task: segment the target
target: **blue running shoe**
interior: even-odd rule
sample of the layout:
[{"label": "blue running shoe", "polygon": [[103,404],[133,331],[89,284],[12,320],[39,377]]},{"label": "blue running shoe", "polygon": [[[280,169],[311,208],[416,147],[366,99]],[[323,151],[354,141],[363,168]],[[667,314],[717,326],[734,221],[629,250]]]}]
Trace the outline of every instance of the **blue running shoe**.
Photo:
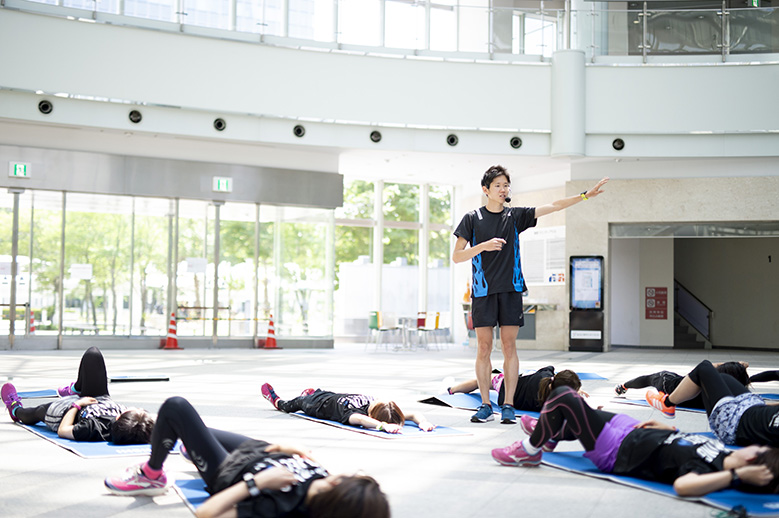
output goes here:
[{"label": "blue running shoe", "polygon": [[478,407],[477,411],[471,418],[471,422],[485,422],[490,421],[494,419],[492,408],[490,404],[483,404]]},{"label": "blue running shoe", "polygon": [[501,424],[516,424],[516,417],[515,410],[513,406],[508,404],[504,404],[501,408]]}]

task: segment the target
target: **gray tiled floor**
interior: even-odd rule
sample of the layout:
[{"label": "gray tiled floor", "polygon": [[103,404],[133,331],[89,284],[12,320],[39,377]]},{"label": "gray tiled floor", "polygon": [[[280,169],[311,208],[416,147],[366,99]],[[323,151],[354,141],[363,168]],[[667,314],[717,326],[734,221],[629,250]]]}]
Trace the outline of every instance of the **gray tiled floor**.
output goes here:
[{"label": "gray tiled floor", "polygon": [[[670,517],[709,517],[712,508],[660,496],[548,468],[508,468],[497,465],[489,456],[489,450],[525,437],[519,426],[469,423],[469,412],[417,403],[418,398],[440,392],[442,378],[452,376],[459,380],[472,377],[474,350],[455,344],[442,351],[393,352],[366,350],[359,344],[338,344],[334,350],[262,350],[104,351],[110,375],[166,374],[171,382],[124,383],[111,385],[112,394],[118,401],[156,411],[167,396],[180,395],[189,398],[210,426],[228,429],[273,441],[297,442],[306,445],[331,472],[365,471],[379,480],[390,499],[395,518],[426,516],[438,517],[505,516],[548,516],[552,505],[556,518],[592,516]],[[191,515],[175,493],[155,498],[126,498],[109,495],[102,486],[104,476],[119,472],[142,458],[84,460],[15,426],[5,414],[0,420],[0,515],[6,517],[56,516],[61,517],[186,517]],[[434,422],[469,432],[470,436],[385,440],[315,424],[279,413],[258,395],[263,381],[271,382],[282,397],[296,394],[308,386],[359,392],[396,400],[405,411],[423,411]],[[662,418],[652,409],[613,403],[613,384],[640,374],[666,369],[683,373],[705,357],[716,361],[749,360],[751,373],[778,366],[773,352],[635,350],[625,348],[602,354],[544,351],[519,351],[522,370],[549,365],[607,376],[608,381],[586,381],[584,387],[591,395],[591,403],[643,419]],[[74,378],[80,355],[77,351],[0,352],[0,383],[10,378],[20,391],[56,387]],[[706,431],[705,416],[680,412],[675,424],[686,431]],[[174,455],[166,465],[170,477],[183,478],[197,476],[193,467]],[[779,392],[779,382],[762,384],[760,392]],[[493,354],[493,365],[501,367],[500,353]],[[580,449],[578,443],[566,443],[563,448]]]}]

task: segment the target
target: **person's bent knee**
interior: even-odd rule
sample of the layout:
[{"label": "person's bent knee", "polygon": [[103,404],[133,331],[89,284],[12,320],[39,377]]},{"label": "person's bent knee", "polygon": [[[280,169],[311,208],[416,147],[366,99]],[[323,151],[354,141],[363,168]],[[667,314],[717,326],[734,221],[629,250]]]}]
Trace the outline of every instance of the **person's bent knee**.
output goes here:
[{"label": "person's bent knee", "polygon": [[186,398],[179,396],[174,396],[168,398],[161,406],[159,412],[160,416],[164,413],[171,412],[177,412],[185,408],[191,408],[192,406],[190,402]]}]

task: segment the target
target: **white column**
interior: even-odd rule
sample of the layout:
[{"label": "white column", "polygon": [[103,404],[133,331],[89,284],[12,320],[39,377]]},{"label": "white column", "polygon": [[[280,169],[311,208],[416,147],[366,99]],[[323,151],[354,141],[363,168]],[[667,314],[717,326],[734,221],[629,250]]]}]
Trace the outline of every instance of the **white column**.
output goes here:
[{"label": "white column", "polygon": [[579,156],[584,155],[585,149],[585,53],[581,50],[562,50],[554,53],[552,59],[551,132],[551,153],[552,157],[561,156]]}]

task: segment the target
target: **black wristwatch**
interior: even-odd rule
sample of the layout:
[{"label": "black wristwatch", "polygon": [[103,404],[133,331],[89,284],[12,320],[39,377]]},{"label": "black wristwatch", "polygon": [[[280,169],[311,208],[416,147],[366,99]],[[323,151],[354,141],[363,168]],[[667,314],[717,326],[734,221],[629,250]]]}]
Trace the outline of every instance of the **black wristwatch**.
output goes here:
[{"label": "black wristwatch", "polygon": [[731,475],[731,480],[730,487],[733,488],[740,486],[742,482],[735,469],[730,469]]},{"label": "black wristwatch", "polygon": [[243,474],[243,478],[247,486],[249,493],[252,498],[256,497],[260,495],[260,489],[258,488],[254,479],[254,474],[249,472]]}]

